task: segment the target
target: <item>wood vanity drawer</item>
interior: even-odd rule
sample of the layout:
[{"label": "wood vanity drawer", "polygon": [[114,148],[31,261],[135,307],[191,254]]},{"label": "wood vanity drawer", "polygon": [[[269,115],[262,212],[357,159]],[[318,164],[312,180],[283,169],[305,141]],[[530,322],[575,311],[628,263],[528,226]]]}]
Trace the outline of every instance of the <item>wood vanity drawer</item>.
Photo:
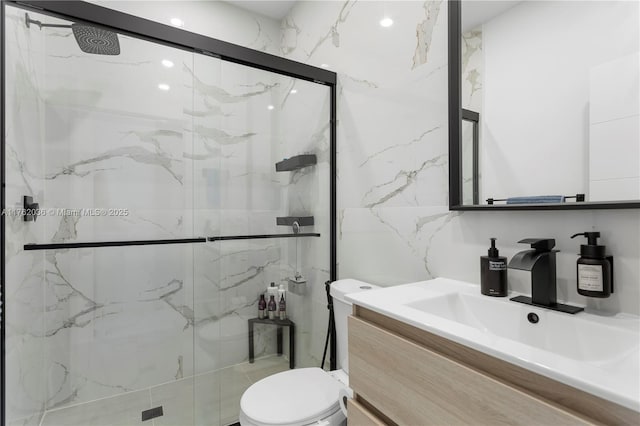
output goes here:
[{"label": "wood vanity drawer", "polygon": [[349,399],[347,403],[347,410],[348,414],[347,419],[348,426],[386,426],[386,423],[385,423],[379,419],[372,413],[356,401],[353,399]]},{"label": "wood vanity drawer", "polygon": [[356,317],[350,316],[348,325],[350,385],[359,396],[386,416],[401,425],[458,424],[568,425],[588,424],[583,420],[468,367],[436,353],[424,347]]}]

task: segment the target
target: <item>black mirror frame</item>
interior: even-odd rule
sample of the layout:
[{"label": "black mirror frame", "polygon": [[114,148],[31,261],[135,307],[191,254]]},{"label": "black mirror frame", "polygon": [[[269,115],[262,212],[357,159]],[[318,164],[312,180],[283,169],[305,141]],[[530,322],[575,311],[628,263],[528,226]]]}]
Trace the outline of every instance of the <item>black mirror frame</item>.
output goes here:
[{"label": "black mirror frame", "polygon": [[448,0],[448,83],[449,147],[449,210],[453,211],[508,210],[578,210],[601,209],[633,209],[640,208],[640,200],[597,202],[577,202],[552,204],[490,205],[462,205],[462,178],[461,137],[462,133],[461,78],[461,21],[462,13],[461,0]]}]

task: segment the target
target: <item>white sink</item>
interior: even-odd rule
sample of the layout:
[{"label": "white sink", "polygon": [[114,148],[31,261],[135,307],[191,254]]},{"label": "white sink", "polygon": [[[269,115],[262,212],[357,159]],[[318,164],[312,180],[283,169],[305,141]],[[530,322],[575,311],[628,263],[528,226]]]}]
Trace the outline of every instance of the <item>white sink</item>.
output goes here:
[{"label": "white sink", "polygon": [[[346,296],[348,300],[356,304],[481,351],[640,412],[640,318],[630,315],[607,316],[584,312],[572,315],[509,301],[516,293],[501,299],[481,295],[478,285],[441,278],[433,280],[385,288]],[[537,324],[527,320],[530,313],[537,315]]]}]

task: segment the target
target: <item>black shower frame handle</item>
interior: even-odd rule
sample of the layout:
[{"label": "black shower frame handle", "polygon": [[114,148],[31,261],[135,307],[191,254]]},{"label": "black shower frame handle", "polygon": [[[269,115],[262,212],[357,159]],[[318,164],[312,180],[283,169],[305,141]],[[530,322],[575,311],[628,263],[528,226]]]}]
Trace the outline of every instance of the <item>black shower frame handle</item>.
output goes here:
[{"label": "black shower frame handle", "polygon": [[116,247],[135,246],[162,245],[196,243],[202,243],[220,241],[240,240],[263,239],[288,238],[313,237],[320,237],[321,233],[293,233],[291,234],[270,234],[248,235],[221,236],[188,238],[168,239],[142,240],[103,241],[87,242],[46,243],[40,244],[25,244],[22,248],[26,251],[86,248]]},{"label": "black shower frame handle", "polygon": [[[5,7],[9,5],[25,10],[30,10],[55,16],[75,22],[80,21],[101,27],[106,27],[119,33],[180,49],[212,56],[230,62],[328,86],[330,95],[330,175],[329,179],[330,193],[329,207],[330,211],[330,281],[337,280],[337,220],[336,203],[337,180],[336,175],[337,153],[336,149],[337,133],[337,76],[335,72],[294,61],[177,28],[82,1],[6,0],[0,1],[0,53],[0,105],[3,112],[0,116],[0,173],[1,177],[0,192],[0,207],[3,213],[6,206],[5,133],[5,51]],[[0,409],[0,424],[6,424],[5,387],[6,368],[5,333],[5,281],[5,216],[0,214],[0,267],[0,281],[0,365],[2,405]]]}]

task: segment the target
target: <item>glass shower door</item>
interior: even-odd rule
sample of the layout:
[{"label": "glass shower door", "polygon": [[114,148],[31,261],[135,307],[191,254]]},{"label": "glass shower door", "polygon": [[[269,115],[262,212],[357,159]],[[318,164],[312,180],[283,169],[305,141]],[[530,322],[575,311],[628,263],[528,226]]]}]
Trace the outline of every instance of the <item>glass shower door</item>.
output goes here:
[{"label": "glass shower door", "polygon": [[[139,422],[147,410],[162,406],[165,415],[154,420],[155,424],[193,424],[193,390],[194,276],[194,249],[191,244],[139,245],[122,247],[62,248],[24,251],[24,244],[36,244],[138,240],[167,240],[193,237],[193,101],[193,53],[7,5],[6,28],[6,200],[8,208],[20,207],[24,196],[32,196],[42,210],[36,221],[25,222],[22,216],[6,216],[7,354],[7,416],[9,423],[59,425],[72,424],[131,424]],[[91,50],[91,42],[109,46],[110,50]]]},{"label": "glass shower door", "polygon": [[[37,220],[25,221],[23,215],[7,215],[5,237],[7,313],[7,416],[10,425],[135,424],[143,420],[159,425],[228,425],[238,421],[241,395],[253,382],[291,367],[320,366],[328,316],[323,283],[329,279],[330,203],[330,87],[183,50],[7,4],[6,27],[6,193],[7,208],[19,211],[27,195],[41,207]],[[249,340],[249,325],[257,316],[258,300],[271,282],[286,287],[288,324],[280,346],[276,324],[256,324]],[[301,156],[314,158],[300,166],[277,171],[276,165]],[[299,230],[290,224],[300,220]]]},{"label": "glass shower door", "polygon": [[[270,375],[296,367],[320,366],[328,316],[323,283],[329,279],[329,179],[329,87],[230,62],[222,62],[218,75],[210,70],[209,58],[203,55],[195,55],[196,90],[193,98],[217,113],[194,119],[194,147],[219,153],[220,161],[212,166],[203,161],[194,161],[195,175],[203,183],[195,185],[196,229],[205,229],[213,235],[238,238],[215,241],[197,247],[195,298],[197,324],[195,336],[195,422],[199,425],[228,425],[239,421],[241,395],[255,382]],[[287,289],[287,317],[293,326],[283,327],[279,335],[277,324],[253,323],[258,316],[258,300],[272,282]],[[314,163],[294,170],[276,171],[276,164],[299,155],[315,155]],[[278,218],[313,218],[313,225],[302,226],[299,232],[315,235],[306,237],[292,237],[293,226],[278,225]],[[214,229],[208,224],[215,217],[220,228]],[[213,407],[219,411],[219,417],[215,418]],[[297,274],[300,278],[298,283],[292,282]],[[295,341],[295,351],[290,346],[290,341]]]}]

